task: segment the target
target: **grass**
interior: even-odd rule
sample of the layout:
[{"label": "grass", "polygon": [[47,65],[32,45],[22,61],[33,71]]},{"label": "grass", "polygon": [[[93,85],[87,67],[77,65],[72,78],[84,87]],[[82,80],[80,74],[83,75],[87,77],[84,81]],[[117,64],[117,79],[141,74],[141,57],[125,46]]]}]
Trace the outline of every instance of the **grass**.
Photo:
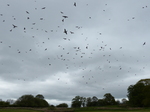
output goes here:
[{"label": "grass", "polygon": [[106,106],[104,107],[88,107],[75,109],[75,112],[150,112],[150,108],[132,108],[126,107],[125,109],[125,107],[111,106]]},{"label": "grass", "polygon": [[36,110],[36,108],[2,108],[1,107],[0,112],[46,112],[44,111],[50,112],[54,112],[52,111],[59,112],[150,112],[150,108],[131,108],[127,107],[129,108],[114,106],[107,106],[103,107],[91,107],[77,108],[71,109],[73,108],[64,109],[66,108],[56,108],[55,110],[51,110],[48,108],[41,108],[41,110]]},{"label": "grass", "polygon": [[36,110],[26,109],[0,109],[0,112],[45,112],[43,111]]}]

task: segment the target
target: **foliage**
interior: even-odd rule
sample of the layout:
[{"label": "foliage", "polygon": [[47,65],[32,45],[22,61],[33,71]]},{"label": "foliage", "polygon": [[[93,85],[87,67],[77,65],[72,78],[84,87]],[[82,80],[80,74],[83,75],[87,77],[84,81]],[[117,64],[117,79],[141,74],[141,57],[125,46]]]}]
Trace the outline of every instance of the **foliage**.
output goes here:
[{"label": "foliage", "polygon": [[127,95],[129,100],[129,104],[132,106],[143,107],[150,107],[150,82],[149,84],[150,79],[143,79],[139,81],[134,85],[130,85],[128,88],[128,95]]},{"label": "foliage", "polygon": [[55,107],[66,107],[67,109],[68,105],[69,104],[63,103],[60,104]]},{"label": "foliage", "polygon": [[6,107],[10,106],[10,103],[9,102],[1,101],[0,102],[0,107]]},{"label": "foliage", "polygon": [[76,96],[76,97],[72,99],[72,103],[71,107],[76,107],[74,108],[81,107],[82,101],[80,96]]},{"label": "foliage", "polygon": [[22,107],[48,107],[49,105],[47,101],[46,100],[35,97],[32,95],[24,95],[20,97],[15,103],[15,105]]},{"label": "foliage", "polygon": [[35,98],[44,99],[44,96],[40,94],[39,94],[35,96]]},{"label": "foliage", "polygon": [[115,105],[116,101],[115,103],[115,99],[110,93],[106,93],[104,96],[104,100],[107,106],[108,105]]},{"label": "foliage", "polygon": [[44,112],[42,111],[36,110],[24,109],[0,109],[0,112]]},{"label": "foliage", "polygon": [[114,105],[118,103],[116,102],[114,97],[109,93],[107,93],[105,94],[103,99],[99,99],[95,96],[91,97],[93,98],[89,97],[88,98],[77,96],[76,97],[72,99],[72,105],[70,106],[75,107],[82,107],[80,106],[85,107],[85,106],[88,107],[92,107],[101,106],[110,105]]}]

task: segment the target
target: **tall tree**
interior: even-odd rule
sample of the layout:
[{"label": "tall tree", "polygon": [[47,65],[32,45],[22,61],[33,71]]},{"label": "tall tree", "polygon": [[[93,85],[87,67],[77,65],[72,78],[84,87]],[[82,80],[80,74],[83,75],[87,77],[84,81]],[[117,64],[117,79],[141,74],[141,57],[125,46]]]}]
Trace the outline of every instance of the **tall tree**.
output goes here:
[{"label": "tall tree", "polygon": [[85,107],[86,103],[86,97],[80,97],[82,104],[81,102],[82,107]]},{"label": "tall tree", "polygon": [[150,79],[142,79],[135,84],[136,85],[130,85],[128,88],[128,95],[127,95],[129,100],[129,104],[132,106],[145,107],[150,106]]},{"label": "tall tree", "polygon": [[92,106],[92,98],[90,97],[88,97],[86,101],[86,106],[88,107]]},{"label": "tall tree", "polygon": [[44,96],[41,94],[36,95],[35,97],[40,99],[44,99]]},{"label": "tall tree", "polygon": [[81,107],[82,101],[81,102],[81,97],[80,96],[76,96],[76,97],[72,99],[72,102],[71,106],[74,107]]},{"label": "tall tree", "polygon": [[98,106],[98,98],[95,96],[93,96],[92,99],[92,106]]},{"label": "tall tree", "polygon": [[115,102],[115,98],[109,93],[106,93],[104,96],[104,100],[106,103],[106,105],[113,105],[117,102]]},{"label": "tall tree", "polygon": [[18,99],[15,103],[16,106],[25,107],[48,107],[49,105],[47,101],[43,99],[37,98],[32,95],[24,95],[19,98]]}]

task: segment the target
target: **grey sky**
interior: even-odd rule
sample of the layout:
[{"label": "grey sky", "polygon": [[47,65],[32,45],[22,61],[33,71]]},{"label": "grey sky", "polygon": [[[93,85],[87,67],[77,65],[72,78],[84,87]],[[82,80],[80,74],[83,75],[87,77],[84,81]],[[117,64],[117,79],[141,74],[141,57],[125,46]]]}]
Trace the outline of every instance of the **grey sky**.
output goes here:
[{"label": "grey sky", "polygon": [[[134,84],[139,80],[145,78],[149,78],[150,56],[149,49],[150,47],[149,40],[150,15],[149,0],[144,0],[140,1],[134,0],[78,0],[75,1],[71,0],[32,0],[28,1],[22,0],[1,0],[0,9],[0,36],[0,98],[4,100],[9,99],[16,99],[25,94],[31,94],[35,95],[39,94],[43,94],[48,102],[55,105],[64,102],[70,104],[73,97],[78,95],[88,97],[96,96],[101,99],[105,93],[110,93],[117,99],[126,97],[127,93],[127,89],[129,85]],[[63,33],[65,28],[67,30],[67,34]],[[13,24],[18,27],[13,28]],[[63,16],[68,16],[68,18],[64,18]],[[74,6],[74,2],[76,2],[76,6]]]}]

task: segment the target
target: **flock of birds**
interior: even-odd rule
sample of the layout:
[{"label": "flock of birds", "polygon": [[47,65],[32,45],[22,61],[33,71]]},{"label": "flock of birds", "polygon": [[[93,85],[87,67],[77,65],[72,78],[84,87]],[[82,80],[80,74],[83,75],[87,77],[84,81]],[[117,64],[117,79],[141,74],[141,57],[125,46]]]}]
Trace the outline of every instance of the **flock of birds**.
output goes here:
[{"label": "flock of birds", "polygon": [[[75,69],[75,71],[84,71],[78,74],[82,75],[80,77],[76,72],[73,76],[81,78],[79,82],[80,83],[88,84],[92,82],[96,83],[97,78],[98,74],[96,74],[95,70],[100,71],[96,73],[103,74],[103,72],[110,71],[107,69],[118,69],[118,71],[124,69],[120,64],[119,59],[116,59],[111,53],[113,52],[113,48],[108,46],[105,42],[101,40],[102,41],[97,40],[100,38],[90,37],[85,37],[81,39],[85,41],[85,43],[81,43],[81,46],[79,45],[76,46],[72,45],[67,46],[66,44],[62,45],[61,44],[57,44],[57,40],[55,45],[54,48],[50,48],[47,43],[53,44],[51,37],[49,37],[45,40],[40,42],[36,41],[36,49],[32,48],[27,49],[24,51],[19,48],[18,47],[15,51],[19,54],[27,55],[28,52],[34,52],[34,58],[39,58],[40,61],[41,59],[39,55],[38,57],[38,52],[40,56],[40,51],[36,50],[38,49],[37,47],[39,47],[39,49],[43,48],[43,49],[42,53],[49,54],[49,53],[54,55],[46,56],[47,59],[46,64],[42,65],[45,66],[42,68],[49,68],[50,72],[54,69],[58,69],[59,72],[59,66],[61,70],[62,68],[63,70],[65,66],[65,73],[69,72]],[[63,31],[60,33],[64,33],[63,38],[61,38],[65,41],[67,40],[72,42],[73,44],[73,39],[68,37],[74,34],[75,36],[76,32],[75,31],[71,31],[66,28],[62,29],[64,30],[58,30],[58,31],[53,29],[51,30],[46,30],[34,27],[37,23],[32,21],[31,25],[32,25],[31,29],[34,29],[38,31],[36,32],[41,32],[41,30],[49,34],[49,32],[58,33],[56,32]],[[18,26],[20,25],[16,23],[18,22],[13,22],[15,23],[11,23],[12,27],[9,31],[9,32],[14,33],[18,30],[23,29],[24,34],[25,33],[29,33],[27,32],[29,28]],[[99,61],[98,59],[95,61],[94,56],[94,54],[98,55],[101,59],[100,60],[106,60],[105,65],[109,65],[105,67],[103,67],[105,66],[100,64],[101,62],[93,68],[92,65],[88,65],[88,63],[98,63],[97,61]],[[59,11],[62,16],[61,20],[62,24],[58,25],[57,28],[58,29],[61,27],[66,25],[65,23],[69,17],[69,16],[64,14],[64,11]],[[93,38],[94,41],[99,41],[101,45],[97,45],[96,48],[91,48],[92,46],[89,38]],[[27,14],[26,20],[30,20],[32,18],[28,15],[32,14],[27,10],[23,12]],[[8,22],[2,18],[6,14],[4,14],[0,13],[0,19],[3,23]],[[5,39],[0,39],[0,47],[1,47],[6,43]],[[36,40],[38,38],[41,38],[33,34],[31,37]],[[56,79],[61,81],[61,77],[57,76],[57,72],[56,75],[54,72],[54,76],[58,78]],[[28,78],[18,78],[18,80],[28,81],[27,80]],[[76,25],[75,28],[79,30],[80,29],[84,27]],[[45,18],[41,17],[40,16],[39,20],[44,22]],[[76,8],[77,8],[77,4],[75,1],[72,5]],[[117,63],[118,61],[118,66],[114,67],[112,63]],[[14,21],[17,21],[17,17],[13,16],[12,16]],[[60,52],[51,51],[51,49],[55,49],[55,48]],[[98,33],[99,37],[101,37],[103,33],[99,32]],[[12,48],[13,50],[13,45],[8,45],[8,48]],[[26,62],[26,58],[23,57],[22,62]],[[47,7],[42,7],[41,10],[46,10]],[[131,68],[130,66],[127,70],[127,72],[130,72]],[[142,45],[145,46],[147,42],[143,42]],[[123,48],[121,45],[118,49],[122,50]],[[96,53],[100,51],[102,51],[100,55]],[[5,63],[1,63],[1,67],[5,65]],[[11,4],[7,4],[8,7],[11,7]],[[28,47],[28,43],[23,47]],[[81,34],[82,38],[84,35],[82,32]],[[144,8],[142,9],[149,7],[147,6],[141,8]],[[118,73],[115,77],[119,77]],[[87,18],[92,20],[92,17]],[[35,74],[35,77],[40,77]],[[35,10],[39,10],[36,7]],[[102,11],[106,12],[106,9]],[[132,17],[133,20],[136,17]],[[107,81],[107,78],[103,79]],[[94,61],[96,62],[91,62],[89,61]],[[85,75],[81,74],[83,73],[87,75]],[[80,40],[78,40],[79,42],[80,44]],[[104,5],[107,6],[107,4]],[[92,68],[90,69],[88,67]],[[16,45],[17,47],[17,42]]]}]

